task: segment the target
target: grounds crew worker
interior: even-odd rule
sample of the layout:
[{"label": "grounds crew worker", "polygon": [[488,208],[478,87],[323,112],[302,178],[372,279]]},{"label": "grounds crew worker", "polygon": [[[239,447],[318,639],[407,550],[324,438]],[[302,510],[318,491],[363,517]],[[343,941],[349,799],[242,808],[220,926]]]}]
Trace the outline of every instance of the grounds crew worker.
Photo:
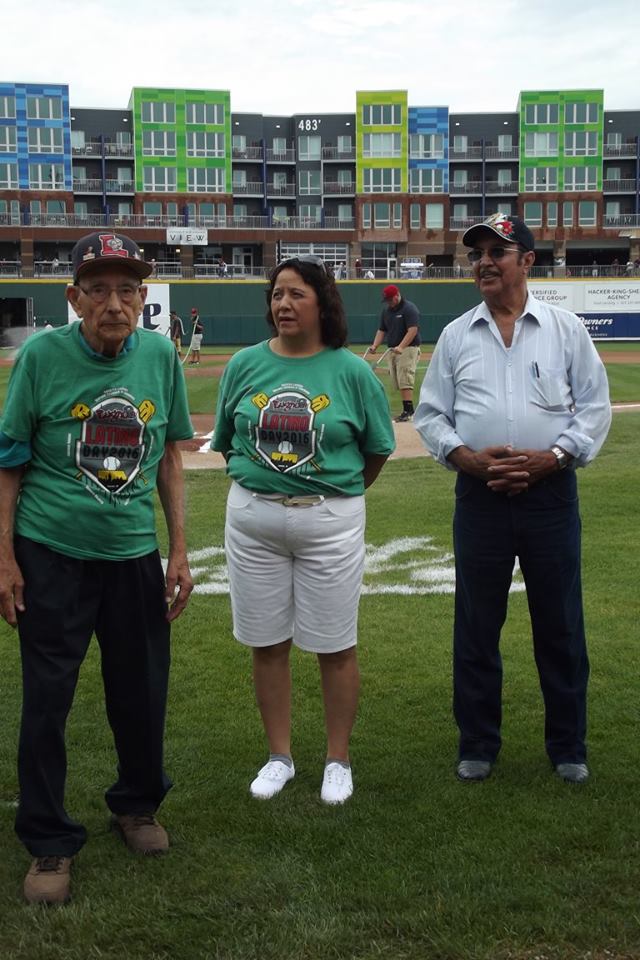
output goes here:
[{"label": "grounds crew worker", "polygon": [[[102,231],[79,240],[72,252],[73,280],[66,297],[81,321],[31,336],[21,349],[12,372],[0,428],[0,613],[10,626],[18,626],[23,670],[23,705],[18,762],[20,797],[15,831],[34,859],[25,880],[24,893],[28,902],[61,903],[69,899],[71,862],[86,840],[86,830],[64,810],[66,764],[65,723],[72,704],[79,670],[94,630],[101,649],[106,706],[118,758],[117,779],[105,794],[113,825],[131,850],[150,855],[168,850],[168,836],[154,815],[172,783],[163,769],[163,739],[170,653],[170,622],[182,613],[192,588],[183,527],[183,477],[178,441],[192,436],[182,368],[173,345],[166,338],[136,327],[148,290],[141,282],[152,270],[130,238]],[[157,546],[153,492],[157,485],[169,533],[168,567],[164,575]]]},{"label": "grounds crew worker", "polygon": [[379,328],[368,352],[375,353],[378,347],[385,339],[391,351],[390,368],[393,386],[400,391],[403,406],[402,414],[395,418],[396,423],[411,421],[414,413],[413,394],[415,375],[420,353],[419,313],[416,305],[403,298],[397,286],[389,285],[384,288],[382,298],[385,305],[382,309]]}]

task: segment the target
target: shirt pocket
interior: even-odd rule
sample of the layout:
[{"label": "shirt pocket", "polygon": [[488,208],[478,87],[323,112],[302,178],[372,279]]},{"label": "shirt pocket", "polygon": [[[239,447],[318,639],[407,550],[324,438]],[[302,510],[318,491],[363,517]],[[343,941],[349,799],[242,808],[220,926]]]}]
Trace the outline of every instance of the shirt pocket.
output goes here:
[{"label": "shirt pocket", "polygon": [[570,387],[567,381],[566,372],[564,368],[539,367],[535,366],[532,372],[533,392],[532,400],[534,404],[550,411],[564,411],[573,409],[573,402]]}]

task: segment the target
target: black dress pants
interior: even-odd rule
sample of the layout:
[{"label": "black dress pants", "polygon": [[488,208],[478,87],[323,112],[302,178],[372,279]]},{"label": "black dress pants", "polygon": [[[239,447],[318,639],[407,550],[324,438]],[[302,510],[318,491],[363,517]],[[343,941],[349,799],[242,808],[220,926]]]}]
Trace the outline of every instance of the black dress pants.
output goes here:
[{"label": "black dress pants", "polygon": [[86,841],[85,827],[71,819],[63,806],[67,764],[64,730],[75,692],[79,671],[94,631],[100,646],[106,709],[118,757],[118,778],[105,794],[107,805],[114,814],[129,814],[155,811],[172,785],[163,768],[163,740],[170,659],[170,629],[165,617],[164,577],[158,552],[122,561],[77,559],[55,552],[44,545],[18,535],[15,545],[16,557],[25,581],[25,610],[18,619],[23,676],[23,701],[18,760],[20,799],[15,832],[33,856],[74,855]]}]

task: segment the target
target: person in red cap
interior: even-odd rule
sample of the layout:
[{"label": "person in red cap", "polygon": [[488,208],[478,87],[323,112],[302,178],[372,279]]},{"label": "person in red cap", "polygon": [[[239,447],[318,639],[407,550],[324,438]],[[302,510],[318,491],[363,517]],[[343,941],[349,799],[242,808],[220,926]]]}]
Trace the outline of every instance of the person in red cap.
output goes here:
[{"label": "person in red cap", "polygon": [[398,287],[394,285],[388,285],[383,290],[382,298],[385,305],[382,310],[379,327],[368,353],[375,353],[385,339],[391,351],[390,367],[393,385],[400,393],[403,405],[402,413],[395,418],[395,422],[411,422],[414,413],[413,400],[413,392],[416,370],[420,354],[419,312],[415,304],[403,298]]},{"label": "person in red cap", "polygon": [[[18,758],[19,793],[15,832],[34,859],[24,881],[24,897],[30,903],[64,903],[70,898],[70,863],[86,841],[86,829],[65,808],[66,749],[65,724],[72,705],[79,671],[94,632],[100,647],[105,700],[118,760],[114,781],[105,794],[113,826],[133,852],[156,855],[168,851],[168,835],[154,815],[172,784],[163,765],[163,743],[170,656],[170,624],[184,610],[193,585],[187,558],[184,529],[182,462],[178,442],[193,435],[182,368],[172,344],[163,336],[137,326],[147,295],[146,279],[152,271],[134,240],[105,230],[80,239],[72,251],[73,281],[65,295],[79,321],[30,337],[23,346],[12,371],[0,427],[0,616],[19,633],[22,663],[23,701]],[[166,574],[158,550],[154,509],[156,488],[165,514],[169,544]]]}]

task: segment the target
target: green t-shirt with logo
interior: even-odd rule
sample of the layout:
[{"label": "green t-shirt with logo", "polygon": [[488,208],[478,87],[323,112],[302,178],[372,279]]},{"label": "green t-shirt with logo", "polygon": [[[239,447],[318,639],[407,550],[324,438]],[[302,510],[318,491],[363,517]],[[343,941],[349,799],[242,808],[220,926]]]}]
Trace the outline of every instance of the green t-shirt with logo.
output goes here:
[{"label": "green t-shirt with logo", "polygon": [[387,398],[382,385],[367,363],[346,349],[325,349],[313,356],[301,358],[284,357],[274,353],[266,341],[240,351],[229,361],[221,380],[212,448],[227,454],[228,474],[241,485],[255,492],[293,494],[358,495],[364,492],[363,472],[365,454],[389,455],[395,449],[395,442]]},{"label": "green t-shirt with logo", "polygon": [[127,351],[110,360],[94,355],[82,341],[79,322],[32,336],[21,349],[12,372],[0,428],[11,439],[31,443],[31,458],[23,477],[15,520],[15,532],[75,558],[120,560],[144,555],[157,548],[154,514],[154,495],[158,467],[166,442],[192,437],[183,371],[172,343],[157,333],[138,329],[129,337]]}]

